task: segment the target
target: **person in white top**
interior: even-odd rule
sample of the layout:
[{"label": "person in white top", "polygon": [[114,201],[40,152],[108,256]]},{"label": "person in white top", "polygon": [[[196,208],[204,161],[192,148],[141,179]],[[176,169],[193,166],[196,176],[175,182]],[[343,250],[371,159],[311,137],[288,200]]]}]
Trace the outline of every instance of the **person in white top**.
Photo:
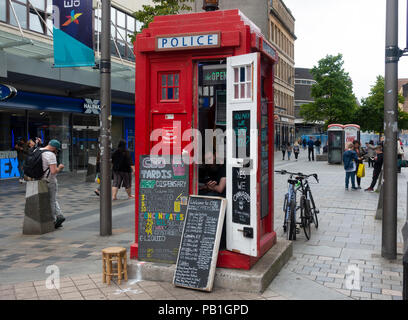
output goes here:
[{"label": "person in white top", "polygon": [[51,212],[54,219],[55,228],[59,228],[65,220],[57,200],[58,187],[56,175],[64,169],[64,165],[62,164],[57,165],[57,160],[56,156],[57,150],[61,150],[61,143],[57,140],[51,140],[46,147],[40,149],[44,151],[42,154],[42,163],[44,174],[43,179],[48,182],[48,187],[50,196]]}]

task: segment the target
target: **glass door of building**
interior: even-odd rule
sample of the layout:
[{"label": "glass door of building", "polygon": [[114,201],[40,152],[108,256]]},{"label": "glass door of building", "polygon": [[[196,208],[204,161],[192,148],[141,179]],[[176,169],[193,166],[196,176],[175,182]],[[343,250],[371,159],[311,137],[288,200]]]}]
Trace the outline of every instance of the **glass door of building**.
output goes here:
[{"label": "glass door of building", "polygon": [[99,127],[95,126],[94,127],[88,126],[73,126],[73,168],[75,171],[86,170],[88,165],[89,159],[91,157],[95,157],[96,159],[98,147]]}]

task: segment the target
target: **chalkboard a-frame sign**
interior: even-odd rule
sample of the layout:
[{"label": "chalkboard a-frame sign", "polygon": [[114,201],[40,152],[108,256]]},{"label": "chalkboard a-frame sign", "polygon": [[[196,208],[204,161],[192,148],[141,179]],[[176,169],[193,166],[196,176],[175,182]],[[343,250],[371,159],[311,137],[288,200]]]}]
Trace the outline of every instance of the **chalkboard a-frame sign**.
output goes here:
[{"label": "chalkboard a-frame sign", "polygon": [[176,286],[205,291],[211,292],[213,286],[220,242],[223,226],[227,201],[226,199],[218,197],[194,196],[190,196],[186,212],[186,216],[177,262],[173,283]]}]

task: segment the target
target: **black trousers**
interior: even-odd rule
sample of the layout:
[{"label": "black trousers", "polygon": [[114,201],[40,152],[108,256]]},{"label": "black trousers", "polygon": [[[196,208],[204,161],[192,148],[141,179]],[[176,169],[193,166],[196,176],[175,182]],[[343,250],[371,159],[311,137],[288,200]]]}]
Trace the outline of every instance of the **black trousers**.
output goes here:
[{"label": "black trousers", "polygon": [[372,182],[370,186],[371,190],[372,188],[373,190],[376,184],[378,179],[381,172],[381,170],[377,171],[374,171],[373,174]]},{"label": "black trousers", "polygon": [[282,156],[283,154],[282,159],[283,161],[285,157],[286,150],[281,150],[282,152]]},{"label": "black trousers", "polygon": [[296,161],[298,158],[299,153],[295,152],[294,154],[295,154]]},{"label": "black trousers", "polygon": [[312,159],[314,162],[314,148],[308,148],[308,158],[310,162],[311,160],[310,154],[311,155],[312,153]]}]

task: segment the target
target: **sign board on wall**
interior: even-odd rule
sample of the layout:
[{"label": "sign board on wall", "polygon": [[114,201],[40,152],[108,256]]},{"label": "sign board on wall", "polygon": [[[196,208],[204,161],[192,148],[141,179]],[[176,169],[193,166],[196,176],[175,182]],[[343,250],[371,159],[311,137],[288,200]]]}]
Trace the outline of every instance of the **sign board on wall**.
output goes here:
[{"label": "sign board on wall", "polygon": [[174,158],[144,155],[140,157],[140,170],[139,213],[139,244],[138,259],[144,261],[164,263],[176,263],[181,236],[183,228],[189,193],[188,175],[188,166],[182,163],[178,164],[174,162]]},{"label": "sign board on wall", "polygon": [[210,33],[198,34],[185,34],[169,36],[161,36],[156,38],[156,51],[180,50],[187,49],[194,49],[213,48],[220,47],[221,41],[220,32],[208,32]]},{"label": "sign board on wall", "polygon": [[352,142],[355,140],[359,140],[359,134],[360,128],[356,125],[345,125],[344,127],[344,131],[345,143]]},{"label": "sign board on wall", "polygon": [[20,176],[18,166],[17,152],[15,151],[0,151],[0,179],[4,179],[18,177]]},{"label": "sign board on wall", "polygon": [[185,287],[199,290],[208,291],[212,290],[220,242],[224,220],[227,200],[219,197],[190,196],[186,216],[180,248],[173,283],[177,286]]},{"label": "sign board on wall", "polygon": [[15,88],[8,85],[6,85],[0,84],[0,101],[4,101],[12,98],[17,94],[17,90]]}]

